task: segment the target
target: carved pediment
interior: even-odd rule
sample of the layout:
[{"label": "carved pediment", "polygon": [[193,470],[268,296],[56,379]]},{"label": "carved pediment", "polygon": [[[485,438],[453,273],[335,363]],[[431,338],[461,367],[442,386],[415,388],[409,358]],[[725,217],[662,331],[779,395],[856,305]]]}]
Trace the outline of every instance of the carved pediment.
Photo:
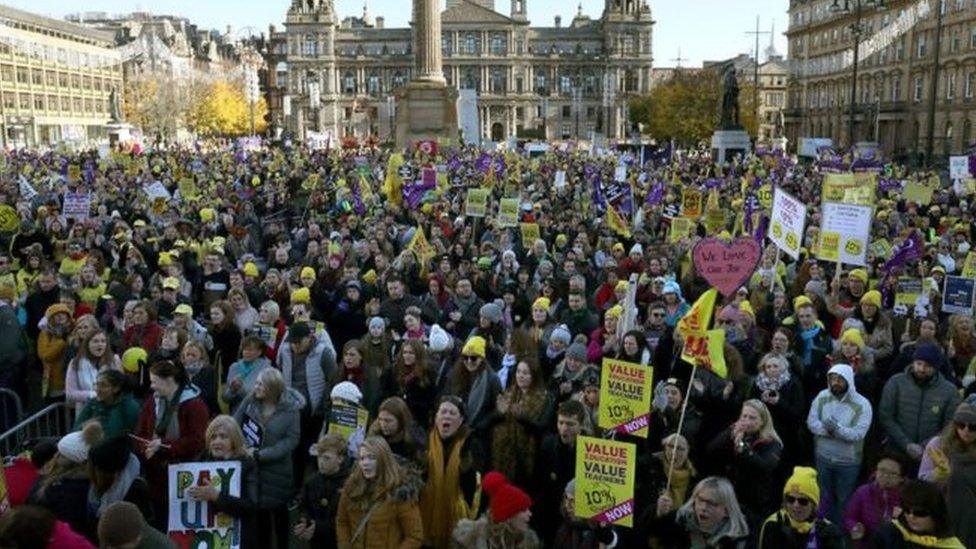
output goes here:
[{"label": "carved pediment", "polygon": [[494,11],[473,3],[466,1],[461,1],[460,3],[445,10],[442,14],[442,23],[514,23],[512,19]]}]

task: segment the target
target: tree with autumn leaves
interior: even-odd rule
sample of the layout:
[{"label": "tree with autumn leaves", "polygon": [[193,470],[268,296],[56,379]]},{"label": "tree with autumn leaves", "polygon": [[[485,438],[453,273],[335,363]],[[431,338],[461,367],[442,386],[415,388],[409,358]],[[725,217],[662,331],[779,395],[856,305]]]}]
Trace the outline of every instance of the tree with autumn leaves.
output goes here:
[{"label": "tree with autumn leaves", "polygon": [[[127,121],[141,128],[146,135],[157,136],[167,139],[175,138],[179,130],[186,130],[201,136],[210,137],[215,136],[232,137],[250,134],[251,111],[240,80],[179,80],[160,74],[145,74],[130,79],[126,84],[123,108]],[[255,131],[260,134],[267,130],[266,118],[268,111],[266,101],[262,98],[254,105]]]},{"label": "tree with autumn leaves", "polygon": [[[693,146],[710,139],[720,122],[720,108],[723,88],[720,76],[716,70],[677,69],[673,77],[653,87],[650,94],[632,99],[630,105],[632,122],[643,124],[645,133],[660,142],[674,140],[679,146]],[[753,95],[753,84],[740,77],[740,122],[751,136],[756,136],[756,122]]]}]

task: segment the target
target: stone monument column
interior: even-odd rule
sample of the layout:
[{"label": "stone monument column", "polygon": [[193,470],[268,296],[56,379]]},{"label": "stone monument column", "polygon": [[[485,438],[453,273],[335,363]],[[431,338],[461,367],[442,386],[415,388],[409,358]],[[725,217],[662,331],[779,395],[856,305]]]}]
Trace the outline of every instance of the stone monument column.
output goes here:
[{"label": "stone monument column", "polygon": [[447,86],[442,67],[440,0],[413,0],[413,34],[414,74],[411,82],[396,91],[396,143],[398,148],[411,147],[422,141],[437,141],[456,142],[458,138],[457,90]]},{"label": "stone monument column", "polygon": [[442,67],[440,0],[414,0],[414,21],[415,81],[445,82]]}]

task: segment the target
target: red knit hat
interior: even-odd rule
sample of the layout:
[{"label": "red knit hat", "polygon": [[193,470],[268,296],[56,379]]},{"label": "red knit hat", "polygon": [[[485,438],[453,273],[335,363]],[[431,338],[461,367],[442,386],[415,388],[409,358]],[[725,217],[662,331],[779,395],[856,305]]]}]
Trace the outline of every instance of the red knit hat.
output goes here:
[{"label": "red knit hat", "polygon": [[482,484],[484,491],[489,495],[491,519],[496,523],[504,522],[530,508],[532,504],[531,498],[521,489],[509,483],[508,479],[502,474],[494,470],[485,475]]}]

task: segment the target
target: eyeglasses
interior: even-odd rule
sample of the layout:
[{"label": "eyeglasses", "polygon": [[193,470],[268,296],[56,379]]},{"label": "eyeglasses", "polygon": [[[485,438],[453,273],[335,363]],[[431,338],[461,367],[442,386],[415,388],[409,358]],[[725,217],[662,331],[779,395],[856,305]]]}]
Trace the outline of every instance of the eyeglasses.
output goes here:
[{"label": "eyeglasses", "polygon": [[902,511],[907,515],[911,515],[917,518],[927,518],[931,516],[931,514],[928,510],[919,508],[906,508]]},{"label": "eyeglasses", "polygon": [[481,357],[475,356],[464,356],[463,359],[467,362],[476,362]]},{"label": "eyeglasses", "polygon": [[967,430],[970,432],[976,433],[976,424],[955,422],[957,429],[963,430]]},{"label": "eyeglasses", "polygon": [[789,495],[784,495],[784,503],[787,505],[797,505],[805,507],[811,505],[812,501],[808,498],[804,497],[796,497]]}]

